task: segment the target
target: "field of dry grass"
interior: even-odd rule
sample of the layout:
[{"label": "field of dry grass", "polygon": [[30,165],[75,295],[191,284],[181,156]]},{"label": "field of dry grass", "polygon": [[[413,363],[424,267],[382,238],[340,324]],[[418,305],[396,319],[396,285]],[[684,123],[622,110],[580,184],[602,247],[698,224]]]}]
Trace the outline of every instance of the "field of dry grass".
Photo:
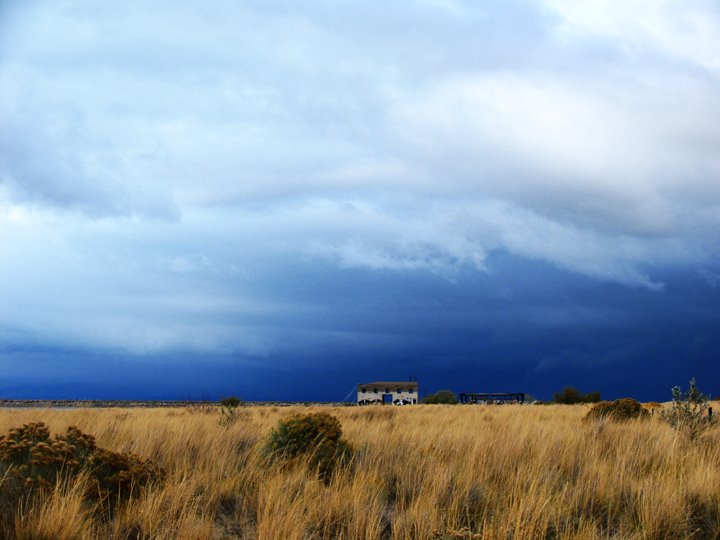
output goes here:
[{"label": "field of dry grass", "polygon": [[[720,538],[720,429],[715,428],[693,443],[656,419],[620,424],[582,422],[587,406],[439,406],[343,408],[309,407],[252,407],[243,410],[243,417],[229,428],[218,425],[218,412],[165,409],[0,410],[0,434],[29,421],[44,421],[53,432],[63,432],[70,424],[96,436],[98,445],[121,452],[130,451],[157,461],[169,473],[164,484],[123,505],[111,519],[101,519],[83,499],[81,485],[60,486],[41,504],[20,507],[11,525],[16,539],[139,538],[379,539],[548,538]],[[350,464],[338,471],[327,486],[301,465],[291,468],[267,467],[258,458],[258,447],[281,417],[321,410],[339,417],[346,438],[356,451]]]}]

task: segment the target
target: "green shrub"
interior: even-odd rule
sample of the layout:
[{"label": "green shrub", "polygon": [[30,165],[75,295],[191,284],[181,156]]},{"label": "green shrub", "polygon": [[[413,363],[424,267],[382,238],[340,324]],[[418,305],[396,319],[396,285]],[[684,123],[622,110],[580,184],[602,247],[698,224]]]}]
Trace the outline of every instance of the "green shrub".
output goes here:
[{"label": "green shrub", "polygon": [[165,472],[151,461],[142,459],[132,454],[122,454],[96,447],[95,438],[74,427],[69,427],[64,435],[58,435],[51,439],[47,426],[41,422],[28,424],[10,430],[7,435],[0,437],[0,504],[5,508],[14,506],[20,500],[37,492],[46,492],[52,489],[56,483],[74,478],[82,472],[86,473],[89,483],[87,494],[88,498],[119,500],[126,499],[148,484],[162,480]]},{"label": "green shrub", "polygon": [[278,422],[277,427],[270,434],[263,448],[263,454],[271,462],[290,462],[300,459],[306,459],[309,466],[317,470],[320,477],[327,482],[336,468],[347,461],[351,454],[351,448],[342,437],[341,423],[336,418],[326,413],[315,413],[313,414],[297,414]]},{"label": "green shrub", "polygon": [[695,439],[704,431],[713,425],[716,419],[709,414],[710,405],[709,398],[697,388],[695,379],[690,379],[688,392],[684,395],[679,385],[672,389],[673,402],[671,408],[662,412],[662,418],[674,428],[687,434],[691,440]]},{"label": "green shrub", "polygon": [[456,394],[450,390],[441,390],[425,397],[422,401],[422,403],[427,404],[457,404],[458,400]]},{"label": "green shrub", "polygon": [[585,420],[600,420],[605,419],[613,421],[620,422],[636,419],[646,419],[650,416],[647,410],[644,409],[640,403],[631,398],[624,398],[613,401],[602,401],[594,405],[587,414]]},{"label": "green shrub", "polygon": [[596,391],[585,394],[583,394],[578,390],[569,386],[565,386],[562,392],[553,394],[553,403],[564,404],[595,403],[600,402],[601,398],[600,392]]}]

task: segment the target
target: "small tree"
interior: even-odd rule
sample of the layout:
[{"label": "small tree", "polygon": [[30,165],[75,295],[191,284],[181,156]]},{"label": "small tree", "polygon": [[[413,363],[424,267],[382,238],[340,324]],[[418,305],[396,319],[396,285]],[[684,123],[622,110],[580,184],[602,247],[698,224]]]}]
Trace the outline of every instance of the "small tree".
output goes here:
[{"label": "small tree", "polygon": [[714,424],[716,420],[710,413],[710,404],[708,396],[704,394],[697,388],[695,379],[693,377],[689,382],[688,392],[684,394],[679,386],[672,387],[673,402],[671,409],[662,412],[662,418],[677,430],[686,433],[691,440],[695,439],[704,431]]},{"label": "small tree", "polygon": [[221,398],[220,403],[221,404],[220,411],[220,417],[218,422],[222,426],[228,427],[234,424],[239,419],[241,415],[237,408],[244,404],[240,399],[234,396]]},{"label": "small tree", "polygon": [[579,390],[566,385],[561,393],[555,393],[553,397],[553,403],[566,404],[591,403],[598,403],[601,399],[600,392],[596,391],[585,394],[582,394]]},{"label": "small tree", "polygon": [[238,397],[234,396],[229,397],[221,398],[220,403],[223,407],[230,408],[235,408],[243,404],[243,403]]},{"label": "small tree", "polygon": [[458,402],[457,396],[450,390],[441,390],[433,394],[428,395],[423,399],[423,403],[428,404],[457,404]]}]

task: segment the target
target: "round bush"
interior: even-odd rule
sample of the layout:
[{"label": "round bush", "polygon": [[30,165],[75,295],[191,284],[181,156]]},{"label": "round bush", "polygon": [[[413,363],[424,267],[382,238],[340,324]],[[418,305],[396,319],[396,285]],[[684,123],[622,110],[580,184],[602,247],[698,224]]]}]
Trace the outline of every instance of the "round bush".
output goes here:
[{"label": "round bush", "polygon": [[631,398],[623,398],[611,402],[607,401],[602,401],[594,405],[587,414],[585,420],[597,420],[606,419],[618,422],[626,421],[638,418],[641,419],[649,418],[649,413],[639,402]]},{"label": "round bush", "polygon": [[334,417],[326,413],[315,413],[313,414],[298,414],[278,422],[278,426],[270,434],[265,444],[263,453],[272,463],[281,460],[287,461],[299,458],[307,458],[309,466],[317,469],[321,478],[327,481],[337,466],[349,458],[351,451],[349,445],[342,438],[342,431],[340,422]]}]

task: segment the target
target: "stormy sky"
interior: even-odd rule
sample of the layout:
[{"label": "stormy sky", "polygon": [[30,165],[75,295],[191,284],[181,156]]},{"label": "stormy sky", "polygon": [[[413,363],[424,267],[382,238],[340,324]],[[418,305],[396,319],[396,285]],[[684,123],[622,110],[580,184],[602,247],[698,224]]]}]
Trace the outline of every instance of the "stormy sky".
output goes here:
[{"label": "stormy sky", "polygon": [[0,3],[0,397],[212,399],[234,393],[246,399],[343,399],[357,382],[419,378],[421,390],[524,391],[544,399],[567,384],[613,397],[667,400],[670,388],[695,376],[702,391],[720,395],[720,6],[712,1],[558,0],[335,2],[120,2],[33,1]]}]

